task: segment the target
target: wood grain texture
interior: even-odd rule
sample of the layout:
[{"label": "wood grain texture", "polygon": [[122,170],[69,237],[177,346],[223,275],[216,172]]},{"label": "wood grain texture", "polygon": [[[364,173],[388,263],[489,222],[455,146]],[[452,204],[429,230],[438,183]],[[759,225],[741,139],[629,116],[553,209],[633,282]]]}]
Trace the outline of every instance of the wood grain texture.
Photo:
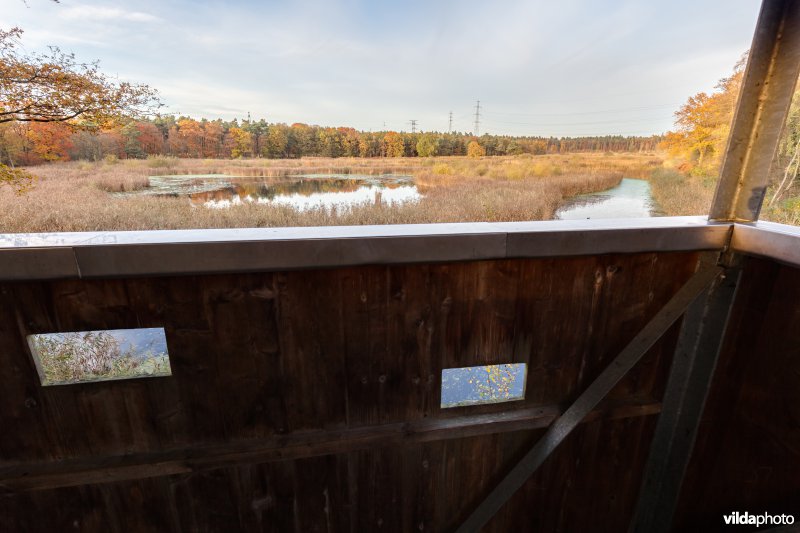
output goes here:
[{"label": "wood grain texture", "polygon": [[[494,414],[472,415],[442,419],[425,419],[409,423],[398,423],[333,430],[304,431],[263,439],[254,439],[208,446],[194,446],[190,448],[110,456],[92,456],[83,458],[0,467],[0,494],[154,477],[169,474],[197,472],[234,465],[303,458],[427,442],[548,427],[563,411],[559,405],[526,409],[520,409]],[[588,414],[585,421],[604,419],[612,420],[654,415],[660,412],[662,404],[636,402],[597,409]]]},{"label": "wood grain texture", "polygon": [[[394,424],[416,424],[569,404],[692,274],[698,257],[693,253],[649,253],[544,259],[517,259],[440,264],[376,266],[232,275],[14,283],[0,284],[0,385],[5,401],[0,403],[0,469],[67,460],[92,463],[93,458],[178,452],[199,446],[224,446],[321,432],[327,434]],[[526,430],[505,434],[467,435],[436,442],[405,442],[388,448],[321,450],[328,455],[232,465],[209,470],[11,495],[0,498],[0,529],[25,531],[68,530],[77,519],[81,530],[229,531],[233,529],[268,531],[445,531],[454,526],[542,431]],[[655,418],[634,412],[625,419],[598,418],[582,426],[528,483],[489,526],[491,531],[532,530],[538,524],[595,528],[601,518],[617,526],[629,519]],[[165,327],[173,375],[169,377],[41,388],[23,338],[29,333],[136,327]],[[527,395],[523,401],[442,410],[439,406],[441,368],[510,362],[528,363]],[[675,340],[674,327],[610,394],[602,408],[660,400]],[[598,499],[598,488],[609,492]]]},{"label": "wood grain texture", "polygon": [[800,270],[764,259],[749,258],[745,265],[729,328],[703,415],[693,455],[685,477],[675,521],[675,531],[724,531],[722,516],[735,511],[755,513],[794,514],[796,521],[800,517]]}]

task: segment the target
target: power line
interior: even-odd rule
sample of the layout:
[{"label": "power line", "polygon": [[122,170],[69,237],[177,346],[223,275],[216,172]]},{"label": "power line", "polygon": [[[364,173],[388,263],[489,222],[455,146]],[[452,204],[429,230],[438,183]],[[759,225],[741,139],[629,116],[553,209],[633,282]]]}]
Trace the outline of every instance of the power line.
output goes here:
[{"label": "power line", "polygon": [[410,122],[412,131],[411,132],[412,134],[416,133],[416,129],[417,121],[416,119],[412,119],[408,122]]},{"label": "power line", "polygon": [[478,100],[476,105],[475,112],[475,124],[474,133],[477,138],[479,135],[480,113],[480,100]]},{"label": "power line", "polygon": [[448,133],[451,133],[452,131],[453,113],[451,110],[449,113],[449,120]]}]

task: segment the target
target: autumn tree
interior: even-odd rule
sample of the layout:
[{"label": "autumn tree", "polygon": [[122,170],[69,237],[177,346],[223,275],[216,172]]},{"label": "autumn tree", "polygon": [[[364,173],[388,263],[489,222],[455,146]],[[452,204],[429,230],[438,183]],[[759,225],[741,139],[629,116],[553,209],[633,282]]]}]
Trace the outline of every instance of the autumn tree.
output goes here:
[{"label": "autumn tree", "polygon": [[212,158],[215,157],[221,157],[221,149],[224,137],[224,128],[221,120],[218,120],[211,121],[204,121],[202,125],[203,134],[203,156]]},{"label": "autumn tree", "polygon": [[319,146],[322,152],[322,155],[326,157],[337,157],[341,156],[343,152],[342,141],[342,133],[338,130],[334,128],[323,128],[318,131]]},{"label": "autumn tree", "polygon": [[199,158],[203,157],[204,151],[204,132],[201,123],[193,119],[181,117],[177,123],[177,133],[182,142],[181,149],[187,156]]},{"label": "autumn tree", "polygon": [[379,134],[367,133],[362,132],[359,136],[358,155],[363,158],[370,157],[380,157],[385,156],[384,145]]},{"label": "autumn tree", "polygon": [[476,158],[481,157],[486,155],[486,149],[480,144],[476,140],[472,140],[468,145],[467,150],[467,154],[469,157]]},{"label": "autumn tree", "polygon": [[6,161],[13,165],[16,162],[24,162],[31,150],[31,142],[27,135],[27,131],[31,128],[29,123],[6,123],[0,125],[0,163]]},{"label": "autumn tree", "polygon": [[135,126],[139,133],[137,137],[138,142],[145,155],[152,154],[158,154],[162,153],[164,143],[164,139],[162,134],[158,127],[154,124],[149,122],[137,122]]},{"label": "autumn tree", "polygon": [[676,131],[668,133],[663,145],[672,155],[686,159],[695,174],[713,175],[718,169],[729,133],[735,105],[742,79],[746,62],[746,55],[736,64],[732,75],[719,81],[714,92],[710,94],[702,92],[690,97],[687,101],[675,114]]},{"label": "autumn tree", "polygon": [[[23,53],[20,48],[21,28],[12,28],[8,31],[0,29],[0,124],[16,122],[44,123],[59,122],[75,127],[100,127],[109,125],[122,116],[134,117],[150,113],[158,105],[155,91],[148,86],[115,81],[101,73],[97,62],[83,63],[76,60],[73,54],[62,52],[58,47],[50,47],[47,53]],[[24,172],[0,163],[0,183],[8,183],[19,190],[31,177]]]},{"label": "autumn tree", "polygon": [[106,125],[114,122],[121,116],[133,117],[147,114],[155,110],[157,104],[155,91],[149,86],[115,81],[101,73],[97,62],[87,63],[78,62],[72,54],[62,52],[58,47],[50,47],[49,52],[44,54],[34,53],[26,55],[19,52],[19,39],[23,32],[17,27],[8,31],[0,30],[0,115],[0,123],[13,121],[30,122],[68,122],[79,118],[82,122],[94,125]]},{"label": "autumn tree", "polygon": [[530,150],[532,154],[537,155],[543,155],[547,153],[548,145],[547,141],[541,140],[534,140],[530,145]]},{"label": "autumn tree", "polygon": [[[719,81],[713,93],[699,93],[689,98],[676,114],[676,130],[668,133],[661,146],[668,149],[672,155],[682,159],[681,169],[702,177],[714,175],[718,173],[728,138],[738,96],[744,73],[746,58],[745,54],[734,67],[732,75]],[[800,86],[795,91],[778,147],[770,169],[770,182],[773,187],[767,207],[792,210],[792,205],[800,205],[796,199],[800,176]],[[780,207],[785,200],[787,207]],[[629,142],[628,149],[635,145]]]},{"label": "autumn tree", "polygon": [[290,144],[290,128],[284,124],[275,124],[270,126],[266,137],[266,141],[262,149],[262,155],[271,158],[280,158],[288,156]]},{"label": "autumn tree", "polygon": [[304,123],[293,123],[288,133],[287,152],[287,157],[299,157],[303,155],[317,155],[317,135],[314,128]]},{"label": "autumn tree", "polygon": [[167,144],[169,155],[181,156],[186,154],[186,140],[182,137],[179,129],[176,123],[173,123],[169,128],[167,136]]},{"label": "autumn tree", "polygon": [[391,131],[386,133],[384,137],[385,153],[387,157],[403,157],[405,148],[402,137],[396,132]]},{"label": "autumn tree", "polygon": [[126,139],[121,134],[118,129],[109,128],[102,131],[98,134],[102,153],[106,156],[113,156],[120,158],[125,156]]},{"label": "autumn tree", "polygon": [[358,157],[360,150],[360,137],[358,132],[353,128],[340,127],[338,130],[341,135],[341,140],[343,155],[347,157]]},{"label": "autumn tree", "polygon": [[70,139],[72,131],[62,124],[56,123],[32,123],[26,134],[27,138],[31,141],[33,152],[40,158],[45,161],[49,161],[68,160],[68,151],[72,146]]},{"label": "autumn tree", "polygon": [[250,133],[239,127],[231,127],[225,137],[225,145],[230,151],[230,158],[237,158],[248,157],[252,155],[251,151],[252,147],[252,138]]}]

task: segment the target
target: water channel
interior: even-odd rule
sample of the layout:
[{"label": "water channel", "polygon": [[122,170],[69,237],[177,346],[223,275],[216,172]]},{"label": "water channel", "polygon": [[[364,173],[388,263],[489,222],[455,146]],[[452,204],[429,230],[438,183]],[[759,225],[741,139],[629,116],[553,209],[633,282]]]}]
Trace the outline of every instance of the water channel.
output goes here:
[{"label": "water channel", "polygon": [[653,199],[649,182],[645,180],[629,178],[623,178],[618,186],[603,191],[576,196],[570,199],[556,211],[554,218],[566,220],[605,218],[627,218],[650,217],[658,215],[657,207]]}]

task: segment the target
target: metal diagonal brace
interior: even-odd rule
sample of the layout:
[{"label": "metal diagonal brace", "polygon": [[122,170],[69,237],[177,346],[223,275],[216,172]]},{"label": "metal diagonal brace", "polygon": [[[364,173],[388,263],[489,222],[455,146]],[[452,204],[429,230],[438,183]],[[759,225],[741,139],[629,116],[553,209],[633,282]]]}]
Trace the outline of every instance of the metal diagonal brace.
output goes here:
[{"label": "metal diagonal brace", "polygon": [[686,310],[723,272],[723,268],[702,263],[700,268],[653,318],[560,417],[554,421],[545,434],[478,506],[461,526],[457,529],[457,533],[478,532],[525,482],[584,418],[588,415],[620,380],[664,334]]},{"label": "metal diagonal brace", "polygon": [[683,480],[693,449],[705,403],[714,375],[741,273],[740,257],[728,255],[727,258],[731,263],[724,277],[710,287],[688,308],[677,344],[663,401],[662,409],[652,441],[636,509],[630,527],[631,533],[666,533],[672,529],[673,516],[677,506]]}]

